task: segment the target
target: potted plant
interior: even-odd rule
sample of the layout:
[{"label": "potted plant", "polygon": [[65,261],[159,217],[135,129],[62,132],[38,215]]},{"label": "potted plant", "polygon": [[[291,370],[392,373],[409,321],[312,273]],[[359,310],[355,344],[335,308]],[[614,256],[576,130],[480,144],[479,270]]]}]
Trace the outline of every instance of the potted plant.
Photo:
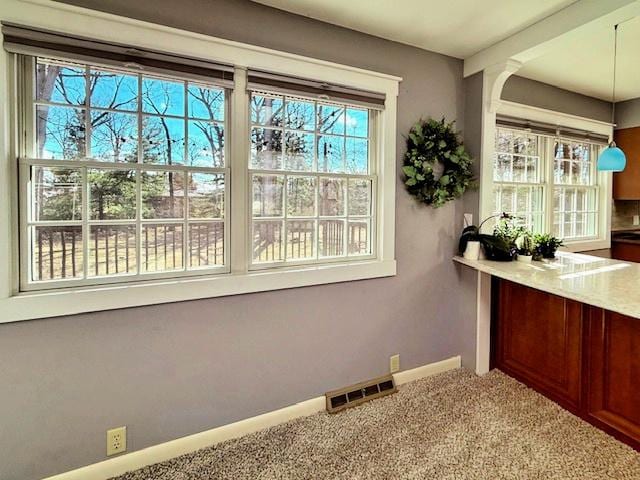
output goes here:
[{"label": "potted plant", "polygon": [[538,259],[542,258],[549,259],[555,259],[555,254],[558,248],[563,245],[563,240],[555,237],[549,234],[539,234],[534,237],[535,245],[535,250],[534,259]]},{"label": "potted plant", "polygon": [[478,226],[472,225],[465,227],[462,233],[459,243],[459,253],[468,259],[478,260],[481,246],[488,260],[507,261],[513,260],[515,253],[515,237],[513,237],[513,232],[509,233],[505,226],[495,227],[493,235],[481,233],[482,226],[489,220],[500,216],[501,222],[510,224],[511,216],[505,213],[488,217]]},{"label": "potted plant", "polygon": [[529,232],[524,232],[520,238],[520,243],[517,250],[517,261],[525,263],[531,263],[533,257],[534,249],[534,245],[531,236]]}]

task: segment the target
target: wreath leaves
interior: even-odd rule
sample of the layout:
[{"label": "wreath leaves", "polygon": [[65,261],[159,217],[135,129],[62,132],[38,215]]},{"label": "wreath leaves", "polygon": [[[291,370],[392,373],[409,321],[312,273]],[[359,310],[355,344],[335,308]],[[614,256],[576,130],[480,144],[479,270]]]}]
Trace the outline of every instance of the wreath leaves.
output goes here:
[{"label": "wreath leaves", "polygon": [[[440,207],[450,200],[458,198],[469,188],[474,186],[473,175],[471,168],[473,162],[453,127],[454,122],[447,123],[444,118],[439,121],[433,119],[419,120],[411,129],[407,138],[407,151],[404,157],[403,171],[407,190],[420,201],[435,207]],[[441,176],[437,179],[434,173],[434,166],[438,161],[444,168]]]}]

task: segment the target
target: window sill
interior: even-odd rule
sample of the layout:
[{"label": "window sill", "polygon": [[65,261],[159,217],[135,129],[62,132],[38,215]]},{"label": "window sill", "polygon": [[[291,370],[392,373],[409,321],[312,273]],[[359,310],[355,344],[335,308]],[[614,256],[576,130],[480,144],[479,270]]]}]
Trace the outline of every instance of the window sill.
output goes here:
[{"label": "window sill", "polygon": [[22,293],[8,298],[0,299],[0,323],[4,323],[42,318],[140,306],[234,295],[358,280],[392,276],[396,275],[396,260],[375,260],[344,264],[328,264],[303,267],[257,271],[240,274],[226,274],[208,277],[166,280],[132,284],[89,287],[32,293]]}]

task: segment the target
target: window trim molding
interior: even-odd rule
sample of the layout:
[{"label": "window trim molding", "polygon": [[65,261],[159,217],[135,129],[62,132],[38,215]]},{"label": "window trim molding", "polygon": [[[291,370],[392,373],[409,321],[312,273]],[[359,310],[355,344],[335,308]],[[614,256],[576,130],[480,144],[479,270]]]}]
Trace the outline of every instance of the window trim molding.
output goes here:
[{"label": "window trim molding", "polygon": [[[3,49],[0,54],[0,110],[0,257],[12,259],[0,265],[0,323],[171,302],[391,276],[396,274],[395,247],[396,115],[399,77],[227,40],[46,0],[5,0],[0,20],[107,41],[117,41],[142,48],[152,48],[178,55],[194,55],[214,61],[235,65],[236,84],[245,82],[248,67],[375,91],[386,94],[385,111],[380,115],[379,138],[376,224],[378,231],[377,258],[372,260],[358,259],[353,262],[278,268],[260,271],[249,271],[247,246],[234,245],[230,255],[231,273],[204,277],[182,278],[24,293],[19,293],[17,232],[14,227],[18,221],[17,188],[17,154],[15,150],[17,143],[13,57]],[[246,116],[234,114],[231,120],[231,201],[234,210],[248,211],[247,201],[238,187],[249,180],[238,166],[248,158],[248,92],[235,88],[231,94],[233,112],[246,112]],[[231,238],[247,238],[248,221],[230,221]]]},{"label": "window trim molding", "polygon": [[[498,114],[566,127],[589,131],[607,136],[611,138],[613,134],[613,125],[610,123],[570,114],[564,113],[504,100],[499,100],[496,113]],[[598,185],[600,186],[598,203],[602,208],[598,217],[598,237],[594,239],[568,242],[564,248],[569,251],[576,252],[610,248],[611,242],[611,214],[612,176],[611,172],[598,172]],[[481,203],[488,211],[480,211],[480,217],[485,218],[491,214],[493,183],[493,152],[483,171],[484,175],[481,181]],[[494,121],[493,130],[490,134],[493,143],[496,126]]]}]

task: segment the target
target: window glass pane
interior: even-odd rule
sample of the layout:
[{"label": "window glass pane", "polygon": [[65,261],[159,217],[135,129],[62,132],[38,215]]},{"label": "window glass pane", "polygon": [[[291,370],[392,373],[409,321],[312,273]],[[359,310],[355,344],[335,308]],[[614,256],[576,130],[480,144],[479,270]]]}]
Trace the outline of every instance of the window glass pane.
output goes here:
[{"label": "window glass pane", "polygon": [[351,220],[348,224],[348,251],[349,255],[367,255],[371,253],[369,225],[369,220],[359,220],[355,221]]},{"label": "window glass pane", "polygon": [[202,167],[224,167],[224,124],[201,121],[189,121],[188,128],[188,165]]},{"label": "window glass pane", "polygon": [[525,182],[532,183],[537,183],[540,181],[539,172],[539,157],[526,157],[526,171]]},{"label": "window glass pane", "polygon": [[223,89],[203,85],[189,84],[188,89],[188,116],[192,118],[223,121],[224,120],[225,102],[225,95]]},{"label": "window glass pane", "polygon": [[284,176],[266,175],[253,175],[253,204],[252,209],[254,217],[278,217],[283,215],[283,200]]},{"label": "window glass pane", "polygon": [[115,113],[111,112],[94,110],[91,114],[91,157],[95,159],[113,162],[137,162],[138,142],[138,120],[137,115],[125,113]]},{"label": "window glass pane", "polygon": [[282,127],[283,123],[283,102],[282,97],[257,95],[251,95],[251,120],[253,124],[276,127]]},{"label": "window glass pane", "polygon": [[496,130],[496,151],[506,153],[512,153],[513,133],[509,130],[498,128]]},{"label": "window glass pane", "polygon": [[63,220],[82,220],[82,177],[79,169],[56,168],[35,166],[32,169],[32,198],[31,217],[32,221]]},{"label": "window glass pane", "polygon": [[283,233],[283,221],[253,221],[253,258],[254,262],[265,262],[282,261],[284,257],[284,246],[282,241]]},{"label": "window glass pane", "polygon": [[494,181],[511,181],[511,166],[512,156],[504,154],[497,153],[495,158],[494,167]]},{"label": "window glass pane", "polygon": [[293,132],[286,132],[285,137],[285,169],[292,171],[310,171],[313,169],[314,157],[314,135],[312,134]]},{"label": "window glass pane", "polygon": [[119,110],[136,111],[138,107],[138,77],[135,75],[129,75],[119,72],[100,69],[91,69],[90,74],[90,92],[91,106],[95,107]]},{"label": "window glass pane", "polygon": [[368,171],[368,141],[363,139],[347,138],[346,141],[346,167],[347,173],[360,174],[366,174]]},{"label": "window glass pane", "polygon": [[129,274],[136,273],[136,234],[134,225],[92,225],[90,228],[88,268],[89,277],[100,276]]},{"label": "window glass pane", "polygon": [[314,247],[315,225],[314,220],[295,220],[286,222],[287,234],[287,259],[306,259],[315,257]]},{"label": "window glass pane", "polygon": [[318,170],[325,172],[341,173],[345,171],[344,160],[344,137],[332,136],[325,136],[318,136]]},{"label": "window glass pane", "polygon": [[518,182],[522,182],[526,181],[526,171],[525,173],[526,165],[526,157],[519,155],[514,155],[513,158],[512,173],[512,177],[511,181]]},{"label": "window glass pane", "polygon": [[287,180],[287,199],[288,207],[287,211],[288,215],[293,217],[300,216],[311,216],[315,215],[316,192],[316,177],[311,177],[289,176]]},{"label": "window glass pane", "polygon": [[292,100],[287,99],[286,106],[285,127],[289,129],[313,131],[315,128],[315,108],[313,102],[290,99]]},{"label": "window glass pane", "polygon": [[372,182],[367,179],[349,179],[348,203],[349,215],[371,215],[371,204]]},{"label": "window glass pane", "polygon": [[343,216],[345,213],[344,205],[345,197],[345,180],[337,178],[320,178],[319,203],[319,216]]},{"label": "window glass pane", "polygon": [[148,219],[161,218],[182,218],[184,215],[184,177],[182,173],[174,172],[152,171],[142,172],[141,181],[142,207],[142,218]]},{"label": "window glass pane", "polygon": [[364,109],[347,108],[346,113],[346,134],[350,136],[361,137],[365,138],[368,137],[368,110]]},{"label": "window glass pane", "polygon": [[144,112],[162,115],[171,115],[184,116],[185,112],[185,87],[184,82],[166,80],[157,78],[143,77],[142,82],[142,107]]},{"label": "window glass pane", "polygon": [[197,223],[189,223],[188,251],[189,263],[189,268],[194,269],[224,265],[224,222],[199,222]]},{"label": "window glass pane", "polygon": [[160,272],[170,270],[182,269],[183,265],[183,226],[180,224],[143,224],[142,231],[141,270],[144,272]]},{"label": "window glass pane", "polygon": [[164,164],[168,165],[184,163],[185,145],[185,120],[166,117],[144,116],[142,122],[142,136],[144,163]]},{"label": "window glass pane", "polygon": [[136,185],[135,172],[127,170],[111,170],[87,169],[87,176],[90,192],[89,212],[91,220],[132,219],[136,219]]},{"label": "window glass pane", "polygon": [[251,167],[261,169],[273,170],[282,168],[282,131],[278,130],[258,128],[253,128],[251,135]]},{"label": "window glass pane", "polygon": [[38,101],[59,103],[73,105],[81,105],[85,103],[86,91],[86,82],[85,67],[40,59],[37,63],[36,70],[36,97]]},{"label": "window glass pane", "polygon": [[571,161],[556,160],[554,163],[554,183],[559,184],[571,184]]},{"label": "window glass pane", "polygon": [[36,136],[37,154],[39,158],[48,159],[77,159],[85,156],[85,109],[67,107],[38,105],[36,111]]},{"label": "window glass pane", "polygon": [[222,218],[224,214],[225,179],[223,174],[198,173],[188,173],[189,183],[189,218]]},{"label": "window glass pane", "polygon": [[318,130],[322,133],[334,134],[341,135],[345,135],[345,109],[341,106],[322,104],[318,104],[317,108],[318,112]]},{"label": "window glass pane", "polygon": [[318,253],[320,257],[332,257],[344,255],[345,229],[345,220],[319,220],[318,245]]},{"label": "window glass pane", "polygon": [[48,227],[37,226],[31,228],[31,248],[32,252],[31,264],[33,281],[41,281],[80,278],[83,276],[82,226],[64,226]]}]

